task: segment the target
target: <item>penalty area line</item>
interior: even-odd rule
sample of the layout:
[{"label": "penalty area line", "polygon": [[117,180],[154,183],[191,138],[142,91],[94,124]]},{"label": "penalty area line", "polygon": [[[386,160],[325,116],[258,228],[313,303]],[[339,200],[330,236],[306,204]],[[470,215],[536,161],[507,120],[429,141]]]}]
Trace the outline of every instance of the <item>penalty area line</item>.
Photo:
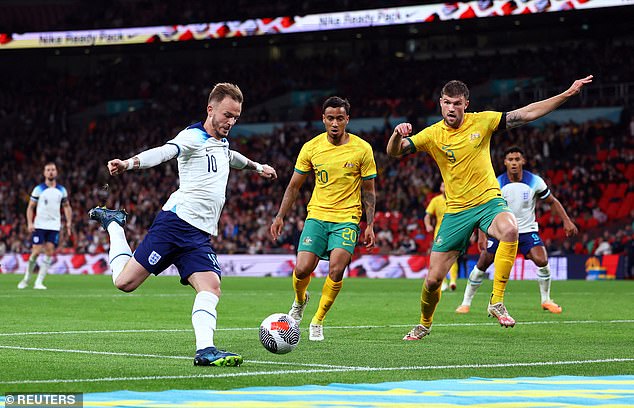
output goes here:
[{"label": "penalty area line", "polygon": [[550,366],[596,364],[627,362],[633,362],[634,358],[611,358],[609,359],[577,360],[569,361],[541,361],[521,363],[477,364],[425,366],[381,367],[358,367],[290,370],[264,371],[187,375],[155,376],[86,378],[80,379],[51,379],[47,380],[37,379],[28,379],[9,381],[0,381],[0,384],[33,384],[56,383],[114,382],[121,381],[145,381],[191,379],[200,378],[223,378],[278,375],[287,375],[336,372],[365,372],[398,371],[408,370],[409,371],[467,369],[487,369],[494,368]]},{"label": "penalty area line", "polygon": [[[192,332],[191,328],[186,329],[132,329],[110,330],[82,330],[60,331],[9,332],[7,333],[0,333],[0,337],[23,336],[51,335],[84,334],[133,333],[147,333]],[[634,323],[634,320],[623,319],[625,320],[573,320],[551,321],[517,321],[518,325],[547,325],[570,324],[629,324]],[[365,329],[370,328],[374,329],[411,327],[413,324],[393,324],[391,325],[371,325],[327,326],[328,329]],[[433,327],[474,327],[499,326],[499,322],[476,322],[472,323],[435,323]],[[236,331],[259,330],[259,327],[252,327],[234,328],[231,327],[227,328],[217,328],[216,331]]]}]

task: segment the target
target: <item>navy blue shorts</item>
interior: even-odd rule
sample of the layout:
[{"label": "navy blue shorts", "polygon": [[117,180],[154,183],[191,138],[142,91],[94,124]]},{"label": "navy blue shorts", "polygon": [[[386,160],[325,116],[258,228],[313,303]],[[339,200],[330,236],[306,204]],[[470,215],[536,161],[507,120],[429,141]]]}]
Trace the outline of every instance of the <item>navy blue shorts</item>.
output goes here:
[{"label": "navy blue shorts", "polygon": [[56,248],[59,242],[59,231],[57,230],[35,229],[32,235],[32,245],[43,245],[47,242],[53,243]]},{"label": "navy blue shorts", "polygon": [[188,285],[188,277],[195,272],[213,271],[221,277],[221,268],[210,242],[210,234],[195,227],[179,218],[173,211],[161,211],[156,217],[147,234],[134,253],[134,258],[150,273],[158,275],[172,264],[178,269],[182,285]]},{"label": "navy blue shorts", "polygon": [[[518,240],[518,251],[525,256],[529,253],[532,248],[538,246],[545,246],[537,232],[529,232],[527,233],[520,233]],[[487,246],[487,251],[492,254],[496,254],[495,253],[499,244],[499,241],[492,237],[488,237]]]}]

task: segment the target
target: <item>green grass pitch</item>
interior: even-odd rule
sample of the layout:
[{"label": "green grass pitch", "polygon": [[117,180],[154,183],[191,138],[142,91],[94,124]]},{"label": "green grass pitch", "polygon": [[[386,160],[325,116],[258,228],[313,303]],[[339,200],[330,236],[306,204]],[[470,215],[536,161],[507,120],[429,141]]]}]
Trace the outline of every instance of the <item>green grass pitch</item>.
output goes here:
[{"label": "green grass pitch", "polygon": [[418,320],[421,281],[400,279],[347,279],[325,322],[325,342],[308,342],[307,326],[317,306],[323,279],[313,279],[309,288],[313,295],[302,324],[302,340],[294,351],[285,355],[270,354],[259,344],[258,326],[267,315],[288,310],[293,298],[290,278],[224,278],[218,313],[217,347],[242,354],[246,360],[241,367],[194,367],[192,362],[195,346],[190,317],[194,295],[192,288],[180,286],[177,277],[152,277],[132,295],[116,291],[109,276],[50,276],[47,280],[48,291],[17,290],[18,275],[0,275],[0,361],[0,391],[5,392],[32,391],[101,392],[119,390],[155,391],[173,389],[228,389],[255,386],[355,383],[478,377],[509,377],[570,375],[593,376],[631,374],[634,370],[632,351],[634,332],[634,281],[555,281],[551,293],[564,310],[561,315],[553,315],[540,309],[538,285],[535,281],[510,281],[505,303],[518,325],[506,330],[485,314],[492,282],[484,282],[467,316],[453,313],[461,301],[465,280],[461,280],[457,291],[444,293],[436,313],[432,333],[422,341],[408,342],[400,340]]}]

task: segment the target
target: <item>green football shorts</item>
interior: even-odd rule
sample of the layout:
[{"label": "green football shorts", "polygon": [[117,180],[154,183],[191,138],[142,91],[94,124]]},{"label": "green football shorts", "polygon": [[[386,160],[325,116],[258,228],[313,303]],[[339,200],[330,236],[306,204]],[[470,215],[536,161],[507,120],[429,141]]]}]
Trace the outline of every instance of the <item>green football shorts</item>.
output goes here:
[{"label": "green football shorts", "polygon": [[313,253],[322,259],[328,260],[332,250],[336,248],[341,248],[353,254],[357,241],[360,230],[358,224],[347,222],[339,223],[323,221],[315,219],[306,219],[303,230],[299,240],[298,251],[307,251]]},{"label": "green football shorts", "polygon": [[486,203],[480,205],[473,208],[454,213],[445,213],[431,251],[440,252],[459,251],[464,254],[468,246],[471,235],[475,227],[477,227],[486,233],[496,215],[503,212],[511,212],[506,201],[500,197],[496,197]]}]

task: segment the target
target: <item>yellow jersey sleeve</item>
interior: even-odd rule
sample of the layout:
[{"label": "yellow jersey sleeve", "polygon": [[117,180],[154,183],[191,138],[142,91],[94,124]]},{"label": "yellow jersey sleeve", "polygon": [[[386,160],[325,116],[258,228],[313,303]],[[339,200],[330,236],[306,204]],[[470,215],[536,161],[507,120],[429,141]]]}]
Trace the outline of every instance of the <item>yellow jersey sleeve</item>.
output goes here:
[{"label": "yellow jersey sleeve", "polygon": [[431,131],[431,127],[427,127],[413,136],[407,138],[410,142],[413,147],[414,147],[414,151],[418,151],[429,152],[428,147],[430,144],[433,132]]},{"label": "yellow jersey sleeve", "polygon": [[426,213],[431,214],[429,215],[437,216],[438,206],[438,200],[436,200],[437,195],[430,200],[430,201],[426,209]]},{"label": "yellow jersey sleeve", "polygon": [[364,180],[375,178],[377,175],[376,163],[374,158],[372,149],[370,145],[366,143],[367,144],[363,144],[364,150],[362,157],[361,166],[361,178]]},{"label": "yellow jersey sleeve", "polygon": [[311,160],[311,155],[310,150],[311,152],[310,144],[306,142],[302,147],[296,161],[295,167],[295,171],[302,174],[306,174],[312,171],[313,167]]}]

